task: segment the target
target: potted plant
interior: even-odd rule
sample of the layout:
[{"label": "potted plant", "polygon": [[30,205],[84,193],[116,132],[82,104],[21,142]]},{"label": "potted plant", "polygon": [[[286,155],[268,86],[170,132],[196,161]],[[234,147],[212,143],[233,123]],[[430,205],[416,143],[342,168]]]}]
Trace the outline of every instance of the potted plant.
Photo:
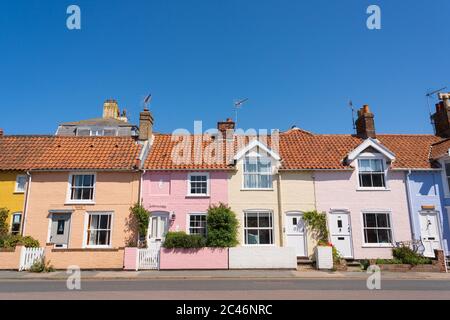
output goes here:
[{"label": "potted plant", "polygon": [[333,269],[333,246],[330,242],[322,240],[320,240],[317,245],[315,249],[315,257],[317,269],[325,269],[329,270]]}]

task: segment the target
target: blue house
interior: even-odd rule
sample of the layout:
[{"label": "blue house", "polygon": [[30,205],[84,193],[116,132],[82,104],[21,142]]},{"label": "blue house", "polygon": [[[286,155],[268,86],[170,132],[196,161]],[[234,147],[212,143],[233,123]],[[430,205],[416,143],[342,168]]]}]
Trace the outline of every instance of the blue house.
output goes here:
[{"label": "blue house", "polygon": [[443,249],[446,255],[449,256],[450,240],[450,127],[450,93],[442,94],[439,94],[440,101],[436,106],[436,111],[431,118],[434,125],[435,133],[434,141],[431,141],[429,151],[429,159],[430,169],[424,170],[410,170],[407,175],[406,184],[410,211],[412,239],[421,239],[425,256],[434,257],[434,249]]},{"label": "blue house", "polygon": [[407,188],[410,212],[412,238],[416,240],[422,240],[423,249],[423,254],[428,257],[434,257],[434,249],[443,249],[447,255],[450,244],[450,230],[449,217],[445,206],[450,206],[450,198],[445,198],[441,169],[432,169],[428,171],[410,171],[407,175]]}]

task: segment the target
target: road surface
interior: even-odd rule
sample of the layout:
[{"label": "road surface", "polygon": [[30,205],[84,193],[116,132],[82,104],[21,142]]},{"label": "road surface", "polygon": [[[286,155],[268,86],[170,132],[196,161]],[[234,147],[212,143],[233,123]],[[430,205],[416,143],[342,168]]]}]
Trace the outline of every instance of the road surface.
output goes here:
[{"label": "road surface", "polygon": [[0,280],[0,299],[4,300],[23,299],[139,299],[203,300],[218,299],[223,300],[260,299],[264,300],[291,299],[450,299],[450,281],[436,280],[382,280],[381,285],[381,290],[367,290],[366,281],[361,279],[271,279],[263,280],[237,279],[163,280],[159,279],[151,280],[137,279],[135,280],[89,280],[81,281],[81,290],[67,290],[66,281],[56,280]]}]

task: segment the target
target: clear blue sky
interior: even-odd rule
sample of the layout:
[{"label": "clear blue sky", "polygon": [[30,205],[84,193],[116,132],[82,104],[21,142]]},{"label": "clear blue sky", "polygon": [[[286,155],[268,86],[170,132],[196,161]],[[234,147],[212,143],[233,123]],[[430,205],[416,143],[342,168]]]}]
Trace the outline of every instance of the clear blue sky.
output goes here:
[{"label": "clear blue sky", "polygon": [[[58,123],[98,117],[105,98],[117,98],[120,106],[128,109],[133,122],[137,122],[142,100],[149,91],[154,95],[152,106],[157,131],[170,132],[176,128],[193,128],[193,120],[203,120],[206,128],[214,127],[216,121],[233,115],[232,103],[235,98],[250,97],[249,101],[240,113],[240,127],[288,129],[292,124],[317,133],[352,133],[351,118],[347,102],[351,98],[355,105],[370,104],[375,114],[377,131],[388,133],[431,133],[425,96],[426,90],[450,85],[450,2],[446,0],[420,1],[312,0],[150,0],[121,1],[117,0],[1,0],[0,5],[0,125],[7,134],[53,134]],[[366,28],[366,8],[371,4],[379,4],[382,10],[382,31],[371,31]],[[82,13],[82,31],[69,31],[66,27],[66,8],[71,4],[80,5]]]}]

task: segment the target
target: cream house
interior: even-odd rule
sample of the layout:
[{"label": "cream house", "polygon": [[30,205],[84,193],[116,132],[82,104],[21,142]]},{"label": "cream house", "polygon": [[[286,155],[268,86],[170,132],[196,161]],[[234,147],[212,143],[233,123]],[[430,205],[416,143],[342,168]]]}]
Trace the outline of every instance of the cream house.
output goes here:
[{"label": "cream house", "polygon": [[291,163],[290,159],[294,156],[283,140],[286,136],[283,132],[280,136],[280,152],[270,148],[264,143],[258,140],[251,141],[244,147],[238,150],[234,158],[236,170],[230,173],[228,186],[229,204],[240,220],[239,239],[242,246],[267,247],[294,247],[297,257],[307,257],[312,255],[314,244],[307,234],[303,219],[303,213],[315,209],[314,196],[314,185],[311,172],[298,170]]}]

